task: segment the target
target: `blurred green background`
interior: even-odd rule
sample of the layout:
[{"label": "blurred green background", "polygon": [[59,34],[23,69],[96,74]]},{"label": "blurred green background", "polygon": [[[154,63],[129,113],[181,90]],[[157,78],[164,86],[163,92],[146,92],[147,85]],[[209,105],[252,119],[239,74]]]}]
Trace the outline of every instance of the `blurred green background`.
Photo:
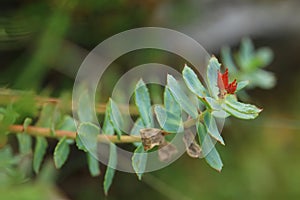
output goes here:
[{"label": "blurred green background", "polygon": [[[300,55],[300,1],[272,0],[257,1],[243,0],[206,1],[189,0],[185,1],[155,0],[111,0],[62,1],[56,0],[1,0],[0,7],[0,87],[24,90],[33,90],[42,95],[57,97],[66,92],[71,93],[75,74],[82,60],[96,45],[110,36],[129,29],[146,26],[159,26],[175,29],[193,37],[198,41],[212,54],[219,55],[222,46],[229,45],[233,48],[237,48],[241,39],[246,36],[252,38],[256,47],[267,46],[273,50],[275,58],[267,70],[276,73],[277,85],[271,90],[254,89],[249,91],[250,101],[265,109],[255,121],[229,120],[222,132],[226,142],[226,147],[217,146],[225,166],[220,174],[206,164],[204,160],[196,160],[183,156],[167,168],[145,175],[142,181],[138,181],[136,175],[117,172],[108,197],[104,197],[102,186],[103,176],[93,178],[89,175],[83,154],[72,147],[71,156],[65,166],[59,171],[54,170],[51,161],[43,167],[43,175],[33,178],[33,182],[17,185],[9,189],[5,188],[0,175],[0,199],[151,199],[300,199],[300,137],[299,133],[300,125],[300,88]],[[158,62],[172,66],[180,71],[183,66],[183,61],[170,54],[153,50],[147,50],[140,52],[134,52],[117,59],[115,65],[105,72],[104,89],[100,101],[106,102],[115,83],[122,74],[136,65],[151,62]]]}]

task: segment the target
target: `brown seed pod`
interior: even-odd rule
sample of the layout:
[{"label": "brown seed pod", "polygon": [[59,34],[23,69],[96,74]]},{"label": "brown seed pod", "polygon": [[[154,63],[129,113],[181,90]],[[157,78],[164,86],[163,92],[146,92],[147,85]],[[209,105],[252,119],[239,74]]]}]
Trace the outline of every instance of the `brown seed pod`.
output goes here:
[{"label": "brown seed pod", "polygon": [[194,134],[190,131],[186,131],[184,135],[183,140],[185,144],[187,153],[190,157],[194,158],[198,158],[202,155],[202,151],[200,147],[197,143],[195,139],[195,138]]},{"label": "brown seed pod", "polygon": [[145,129],[140,129],[140,133],[142,141],[143,147],[144,145],[144,150],[147,151],[151,149],[156,146],[158,146],[164,143],[165,141],[164,135],[162,130],[154,128],[143,128]]}]

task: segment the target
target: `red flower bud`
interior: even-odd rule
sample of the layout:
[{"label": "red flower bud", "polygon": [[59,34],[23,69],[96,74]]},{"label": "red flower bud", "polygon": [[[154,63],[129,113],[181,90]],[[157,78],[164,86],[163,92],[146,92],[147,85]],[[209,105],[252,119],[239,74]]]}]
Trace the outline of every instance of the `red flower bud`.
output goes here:
[{"label": "red flower bud", "polygon": [[227,67],[224,74],[223,74],[219,72],[218,73],[218,77],[217,84],[220,91],[220,96],[224,96],[226,94],[234,94],[237,88],[237,84],[236,80],[235,80],[229,84],[228,77],[228,69]]}]

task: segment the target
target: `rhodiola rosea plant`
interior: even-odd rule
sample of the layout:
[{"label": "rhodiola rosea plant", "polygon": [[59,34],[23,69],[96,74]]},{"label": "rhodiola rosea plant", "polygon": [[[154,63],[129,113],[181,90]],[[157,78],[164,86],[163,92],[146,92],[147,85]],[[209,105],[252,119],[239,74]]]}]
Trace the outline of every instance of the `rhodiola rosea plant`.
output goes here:
[{"label": "rhodiola rosea plant", "polygon": [[[201,82],[194,70],[186,64],[182,71],[183,84],[171,75],[166,76],[167,83],[164,89],[163,104],[152,105],[148,88],[142,79],[137,83],[134,92],[135,105],[131,110],[136,120],[129,134],[125,133],[122,127],[126,125],[124,118],[128,117],[123,114],[122,105],[118,105],[112,98],[107,104],[98,104],[95,109],[98,114],[103,116],[102,128],[88,121],[88,109],[85,105],[89,102],[89,96],[83,93],[79,102],[82,106],[78,113],[79,121],[78,127],[75,126],[74,119],[70,114],[71,110],[70,102],[65,98],[43,98],[29,92],[16,91],[5,89],[1,89],[1,104],[7,106],[1,108],[0,113],[1,149],[0,154],[8,160],[3,168],[8,179],[10,178],[9,173],[13,170],[18,171],[19,176],[13,183],[23,182],[31,174],[30,170],[25,172],[16,167],[24,156],[32,155],[32,169],[38,175],[48,146],[47,137],[57,139],[58,141],[53,153],[53,159],[56,167],[61,168],[67,160],[70,152],[70,145],[75,144],[79,150],[83,150],[86,154],[89,170],[92,176],[100,176],[99,162],[85,146],[81,140],[87,138],[93,143],[107,142],[107,138],[113,143],[132,143],[135,147],[134,153],[132,157],[132,167],[137,173],[139,179],[141,179],[147,163],[147,153],[157,150],[158,158],[157,162],[166,162],[177,152],[176,147],[170,144],[172,137],[177,134],[182,134],[187,154],[194,158],[204,158],[208,165],[221,172],[223,165],[220,155],[215,147],[215,143],[226,144],[220,133],[217,121],[230,116],[246,120],[255,119],[262,110],[254,105],[244,103],[240,101],[237,94],[248,86],[246,80],[234,79],[229,68],[222,68],[216,57],[210,58],[205,76],[206,84]],[[115,145],[109,144],[109,166],[104,174],[104,180],[103,187],[106,194],[111,186],[117,164],[117,150]],[[19,154],[14,156],[6,139],[11,133],[15,133],[19,144]],[[196,133],[191,133],[192,129]],[[35,140],[33,148],[33,139]]]}]

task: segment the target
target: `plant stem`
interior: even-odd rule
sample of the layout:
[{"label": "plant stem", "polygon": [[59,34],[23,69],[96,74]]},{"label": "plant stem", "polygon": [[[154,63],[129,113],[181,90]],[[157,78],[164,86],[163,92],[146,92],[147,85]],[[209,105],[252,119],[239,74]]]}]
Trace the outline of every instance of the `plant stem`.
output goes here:
[{"label": "plant stem", "polygon": [[[33,136],[40,136],[54,138],[61,138],[65,136],[70,139],[75,139],[77,134],[77,132],[68,131],[62,130],[55,130],[55,134],[54,135],[50,128],[37,127],[33,126],[28,126],[25,132],[24,128],[23,125],[13,125],[8,128],[11,133],[22,134],[26,133]],[[96,137],[98,142],[108,143],[109,141],[115,143],[128,143],[141,142],[141,138],[137,136],[122,135],[120,139],[117,138],[117,135],[110,135],[100,134]]]},{"label": "plant stem", "polygon": [[[23,125],[12,125],[8,128],[10,133],[21,134],[26,134],[34,136],[40,136],[52,138],[61,138],[65,136],[70,139],[76,139],[77,132],[62,130],[55,130],[53,135],[52,129],[48,128],[47,128],[32,126],[28,126],[25,130]],[[112,135],[100,134],[96,137],[98,142],[106,143],[110,142],[117,143],[128,143],[141,142],[141,137],[137,136],[123,135],[118,139],[117,135]],[[188,119],[188,120],[184,122],[184,128],[188,128],[194,125],[196,121],[196,119]]]},{"label": "plant stem", "polygon": [[[31,93],[27,92],[17,91],[5,89],[0,89],[0,104],[5,105],[9,104],[20,99],[25,95]],[[36,102],[37,106],[41,107],[43,104],[47,103],[51,103],[60,105],[65,108],[67,106],[70,112],[72,109],[71,105],[72,105],[71,101],[65,102],[64,101],[57,98],[47,98],[39,96],[35,96],[34,99]],[[138,115],[139,113],[137,107],[132,105],[120,105],[119,108],[122,113],[126,113],[130,112],[130,115]],[[99,114],[104,114],[106,109],[106,104],[97,104],[95,107],[96,112]]]},{"label": "plant stem", "polygon": [[[33,126],[28,126],[25,132],[23,125],[11,125],[8,130],[12,133],[23,134],[25,133],[34,136],[40,136],[54,138],[60,138],[65,136],[71,139],[76,139],[77,132],[61,130],[55,130],[55,135],[50,128],[46,128]],[[137,136],[123,135],[119,140],[117,135],[111,135],[99,134],[97,137],[98,142],[108,143],[109,141],[115,143],[128,143],[141,142],[141,137]],[[0,104],[8,104],[12,102],[16,101],[22,97],[25,93],[20,91],[16,91],[3,89],[0,89]],[[57,98],[47,98],[39,96],[35,96],[34,98],[38,106],[42,106],[45,103],[52,103],[62,105],[66,105],[66,102]],[[123,113],[129,109],[131,115],[138,115],[138,110],[135,106],[131,106],[121,105],[119,107],[122,113]],[[104,114],[106,110],[106,104],[97,104],[96,109],[97,113]],[[183,124],[184,128],[188,128],[194,125],[197,119],[187,119]],[[201,113],[199,117],[203,114]]]}]

